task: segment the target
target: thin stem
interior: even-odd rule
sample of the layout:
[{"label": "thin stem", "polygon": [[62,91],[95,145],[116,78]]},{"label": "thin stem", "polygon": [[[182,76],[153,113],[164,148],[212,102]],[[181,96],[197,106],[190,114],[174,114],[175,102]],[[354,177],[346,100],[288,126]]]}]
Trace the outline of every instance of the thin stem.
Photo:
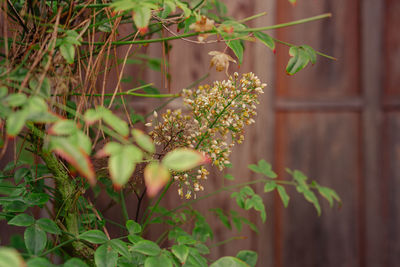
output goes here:
[{"label": "thin stem", "polygon": [[263,13],[256,14],[252,16],[248,17],[238,21],[239,23],[243,23],[257,18],[261,17],[268,14],[266,13],[268,12],[261,12]]},{"label": "thin stem", "polygon": [[106,218],[104,218],[105,221],[116,226],[120,227],[122,229],[126,230],[126,227],[125,226],[111,220]]},{"label": "thin stem", "polygon": [[323,19],[331,17],[333,15],[330,13],[326,13],[324,14],[323,14],[307,18],[293,21],[279,24],[264,27],[250,28],[249,28],[237,30],[237,32],[251,32],[264,31],[281,28],[303,24],[305,23]]},{"label": "thin stem", "polygon": [[[72,93],[68,95],[80,96],[84,95],[85,96],[100,97],[102,96],[111,97],[115,95],[116,96],[128,96],[126,95],[142,97],[157,98],[167,98],[171,97],[173,98],[181,96],[178,94],[145,94],[141,93],[125,92],[118,92],[114,94],[113,93],[99,94],[92,94]],[[57,95],[60,96],[62,95]]]},{"label": "thin stem", "polygon": [[146,218],[143,225],[143,229],[147,226],[155,209],[157,208],[161,200],[164,196],[174,181],[175,180],[171,179],[168,184],[167,184],[162,192],[158,198],[155,204],[151,209],[149,214]]},{"label": "thin stem", "polygon": [[134,191],[137,197],[138,201],[136,212],[135,219],[136,222],[138,222],[139,215],[142,202],[143,199],[145,195],[147,188],[145,188],[140,196],[137,194],[135,190]]},{"label": "thin stem", "polygon": [[126,205],[123,189],[121,189],[120,192],[120,197],[121,203],[122,213],[126,222],[127,221],[129,220],[129,216]]},{"label": "thin stem", "polygon": [[242,240],[247,238],[244,236],[234,236],[232,237],[231,237],[225,240],[218,242],[214,244],[210,245],[210,248],[212,248],[220,246],[230,242],[234,240]]},{"label": "thin stem", "polygon": [[[198,32],[188,33],[180,35],[166,37],[162,38],[158,38],[146,40],[124,41],[117,41],[110,43],[113,45],[117,45],[140,44],[146,44],[159,42],[163,42],[172,40],[185,38],[199,35],[200,34],[218,34],[218,30],[209,30],[211,31]],[[252,32],[263,31],[281,28],[297,25],[326,18],[331,17],[331,13],[324,14],[307,18],[279,24],[263,27],[253,28],[249,28],[237,30],[238,33],[243,32]],[[104,45],[106,42],[93,42],[92,45]],[[90,44],[87,42],[82,42],[82,44]]]},{"label": "thin stem", "polygon": [[42,257],[62,247],[66,245],[75,241],[79,241],[78,240],[77,238],[71,238],[64,242],[46,251],[39,256],[40,257]]}]

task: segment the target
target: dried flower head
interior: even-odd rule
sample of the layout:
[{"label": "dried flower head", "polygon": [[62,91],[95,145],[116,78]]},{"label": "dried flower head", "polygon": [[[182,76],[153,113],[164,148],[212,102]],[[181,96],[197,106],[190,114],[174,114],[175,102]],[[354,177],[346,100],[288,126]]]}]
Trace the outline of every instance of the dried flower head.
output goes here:
[{"label": "dried flower head", "polygon": [[228,76],[228,72],[229,63],[230,61],[236,63],[236,62],[233,58],[226,54],[222,52],[216,51],[210,51],[208,54],[212,56],[210,63],[211,67],[215,65],[217,71],[220,71],[218,72],[225,70],[225,71]]},{"label": "dried flower head", "polygon": [[[212,30],[214,27],[214,20],[209,19],[205,16],[201,16],[199,20],[189,26],[190,29],[195,31],[196,32],[204,32]],[[206,34],[200,34],[198,35],[198,39],[201,43],[202,42],[208,37],[208,34],[204,33]]]},{"label": "dried flower head", "polygon": [[[253,118],[256,114],[256,104],[258,104],[258,95],[262,93],[266,84],[262,84],[258,78],[252,73],[244,74],[239,80],[239,76],[236,72],[233,77],[231,75],[228,80],[214,82],[212,86],[208,85],[200,86],[195,90],[183,89],[182,94],[185,105],[190,108],[188,115],[183,115],[181,110],[167,110],[162,116],[162,121],[155,120],[151,122],[154,127],[150,134],[156,144],[161,145],[164,153],[178,147],[190,147],[207,153],[212,160],[212,164],[221,170],[230,164],[229,157],[234,145],[242,143],[244,139],[244,127],[255,122]],[[196,192],[204,190],[201,181],[207,179],[208,170],[202,165],[199,169],[190,172],[174,173],[173,177],[178,182],[178,194],[183,198],[196,197]],[[183,191],[186,186],[186,193]]]}]

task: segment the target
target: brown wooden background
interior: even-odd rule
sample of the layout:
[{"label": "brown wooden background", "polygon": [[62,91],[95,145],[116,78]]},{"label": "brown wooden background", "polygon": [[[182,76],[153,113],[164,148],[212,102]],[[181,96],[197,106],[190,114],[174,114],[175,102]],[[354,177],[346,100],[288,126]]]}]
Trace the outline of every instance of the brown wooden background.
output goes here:
[{"label": "brown wooden background", "polygon": [[[262,224],[256,214],[250,213],[250,218],[256,221],[261,233],[245,231],[240,234],[228,231],[216,220],[210,217],[216,232],[216,242],[236,235],[247,237],[217,248],[212,256],[233,255],[240,249],[253,249],[259,252],[259,266],[287,267],[292,266],[310,267],[315,266],[400,266],[399,198],[400,184],[400,171],[396,170],[400,159],[400,36],[398,28],[400,21],[400,1],[392,0],[381,1],[367,0],[298,0],[297,6],[293,7],[285,0],[226,1],[232,16],[242,18],[267,10],[268,15],[252,22],[252,26],[260,26],[289,21],[328,12],[334,16],[330,19],[270,32],[279,39],[297,44],[308,44],[318,50],[339,58],[336,62],[319,57],[316,65],[300,72],[293,77],[286,75],[284,70],[289,57],[287,47],[278,46],[276,56],[261,45],[251,45],[246,47],[244,62],[240,69],[230,68],[240,72],[253,71],[269,84],[259,109],[256,124],[247,129],[246,143],[236,148],[233,158],[234,169],[233,173],[238,180],[243,181],[257,178],[247,170],[247,165],[263,158],[271,162],[283,180],[288,178],[284,171],[285,167],[298,168],[321,184],[334,188],[341,196],[344,204],[341,209],[331,209],[323,199],[323,215],[318,218],[313,207],[294,191],[290,189],[291,201],[289,208],[285,209],[276,195],[264,195],[268,213],[267,223]],[[224,44],[213,44],[205,47],[180,41],[174,42],[171,57],[172,90],[179,90],[208,71],[209,63],[208,51],[222,49]],[[228,209],[238,209],[225,194],[208,200],[197,206],[201,211],[218,205]],[[223,182],[220,174],[207,181],[206,190],[218,188]],[[224,74],[215,74],[213,70],[208,81],[224,78]],[[154,54],[160,53],[160,47],[152,46]],[[174,205],[177,201],[170,195],[170,204]],[[156,80],[157,76],[150,74],[148,80]],[[256,190],[262,194],[262,188]]]}]

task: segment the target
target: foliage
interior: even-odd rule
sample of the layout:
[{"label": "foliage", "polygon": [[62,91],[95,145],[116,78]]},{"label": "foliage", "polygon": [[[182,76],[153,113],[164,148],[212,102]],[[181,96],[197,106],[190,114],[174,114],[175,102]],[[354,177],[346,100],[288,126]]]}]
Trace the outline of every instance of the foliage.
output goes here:
[{"label": "foliage", "polygon": [[[258,257],[254,251],[242,250],[237,255],[212,259],[208,256],[213,242],[226,243],[214,239],[214,234],[204,215],[193,207],[194,203],[225,191],[234,191],[231,195],[239,208],[258,212],[263,223],[267,218],[263,198],[253,190],[252,185],[263,184],[265,194],[277,190],[286,208],[290,199],[284,186],[293,186],[322,214],[317,193],[327,200],[331,206],[341,198],[332,190],[308,179],[302,172],[287,170],[293,180],[278,179],[270,164],[263,160],[249,165],[249,169],[263,178],[230,184],[212,192],[204,192],[209,168],[223,169],[231,166],[229,158],[233,145],[243,143],[245,126],[254,123],[258,98],[265,86],[253,73],[228,75],[229,62],[243,64],[246,42],[260,42],[275,52],[276,42],[288,46],[290,57],[286,71],[291,75],[316,62],[317,55],[331,58],[306,45],[293,45],[274,38],[263,31],[330,17],[326,14],[296,21],[253,29],[244,23],[265,14],[258,14],[240,21],[228,16],[225,4],[218,0],[183,1],[178,0],[54,1],[12,1],[2,1],[3,30],[0,69],[0,158],[9,159],[8,163],[0,172],[0,217],[11,226],[24,228],[23,237],[17,235],[8,246],[0,248],[0,266],[55,266],[52,262],[56,256],[63,261],[63,266],[143,266],[147,267],[168,266],[255,266]],[[169,41],[177,39],[187,41],[191,37],[197,37],[189,41],[203,44],[220,40],[227,46],[223,51],[210,51],[212,65],[219,71],[225,71],[228,76],[226,80],[198,86],[200,80],[177,94],[161,94],[159,89],[143,80],[142,71],[149,69],[158,71],[166,80],[170,79],[167,57],[154,58],[146,53],[147,45],[157,42],[162,43],[166,54],[173,48]],[[146,115],[137,113],[133,109],[138,98],[172,98],[183,98],[186,110],[162,110],[167,103],[153,107],[154,111]],[[244,224],[258,232],[256,225],[237,211],[214,207],[208,211],[216,215],[226,228],[242,231]],[[109,208],[117,206],[126,220],[121,224],[103,216],[104,211],[95,206],[95,200],[104,191],[110,200]],[[168,209],[161,204],[172,184],[178,186],[178,196],[186,199],[179,206]],[[129,216],[125,201],[126,194],[134,194],[137,198],[136,216]],[[155,240],[146,239],[146,233],[157,224],[165,225],[165,231]],[[122,74],[129,63],[140,69],[131,80]],[[111,224],[119,226],[124,234],[113,239],[106,228]],[[126,24],[131,26],[133,32],[122,37],[119,31]],[[117,51],[118,46],[129,46],[124,56],[119,57]],[[122,90],[122,83],[133,83],[138,86],[129,90]],[[108,79],[113,71],[119,79],[111,86]],[[4,155],[14,146],[14,157],[13,161]],[[152,128],[148,135],[143,131],[142,124]],[[234,175],[226,174],[225,179],[234,181]],[[143,199],[147,196],[152,202],[146,206]],[[184,33],[175,34],[173,25]],[[171,34],[165,38],[164,29]]]}]

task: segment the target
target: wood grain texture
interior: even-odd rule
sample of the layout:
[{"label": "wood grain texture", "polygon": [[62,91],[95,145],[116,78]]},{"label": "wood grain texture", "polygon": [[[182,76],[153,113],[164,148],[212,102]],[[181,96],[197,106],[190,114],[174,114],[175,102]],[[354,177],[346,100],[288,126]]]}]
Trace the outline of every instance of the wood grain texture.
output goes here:
[{"label": "wood grain texture", "polygon": [[357,266],[358,244],[358,227],[359,223],[357,189],[360,183],[359,148],[360,143],[359,136],[359,118],[358,114],[346,113],[341,114],[331,113],[278,113],[277,130],[280,134],[276,136],[277,165],[280,177],[289,177],[284,171],[284,167],[301,170],[311,179],[323,185],[334,188],[342,198],[344,205],[340,210],[330,209],[325,199],[321,199],[323,213],[320,218],[311,204],[305,201],[303,196],[299,195],[293,187],[288,190],[291,197],[291,202],[288,208],[281,211],[282,217],[280,226],[282,231],[280,243],[281,247],[274,249],[282,249],[279,254],[282,258],[276,261],[276,266]]},{"label": "wood grain texture", "polygon": [[385,13],[383,24],[385,25],[384,30],[384,59],[385,63],[384,67],[386,71],[384,76],[385,84],[385,92],[391,96],[400,94],[400,63],[398,59],[400,56],[400,36],[398,26],[400,22],[400,16],[399,18],[400,8],[400,2],[395,0],[387,0],[383,2],[385,7],[384,11]]},{"label": "wood grain texture", "polygon": [[381,195],[381,202],[383,203],[381,212],[376,215],[383,218],[385,223],[382,229],[378,229],[385,240],[384,245],[383,255],[379,255],[381,260],[381,266],[397,266],[400,261],[400,235],[398,230],[398,226],[400,223],[400,208],[398,204],[399,202],[400,188],[400,172],[398,167],[400,159],[400,112],[391,112],[385,115],[385,138],[383,150],[384,155],[383,166],[383,175],[381,179],[376,194]]}]

